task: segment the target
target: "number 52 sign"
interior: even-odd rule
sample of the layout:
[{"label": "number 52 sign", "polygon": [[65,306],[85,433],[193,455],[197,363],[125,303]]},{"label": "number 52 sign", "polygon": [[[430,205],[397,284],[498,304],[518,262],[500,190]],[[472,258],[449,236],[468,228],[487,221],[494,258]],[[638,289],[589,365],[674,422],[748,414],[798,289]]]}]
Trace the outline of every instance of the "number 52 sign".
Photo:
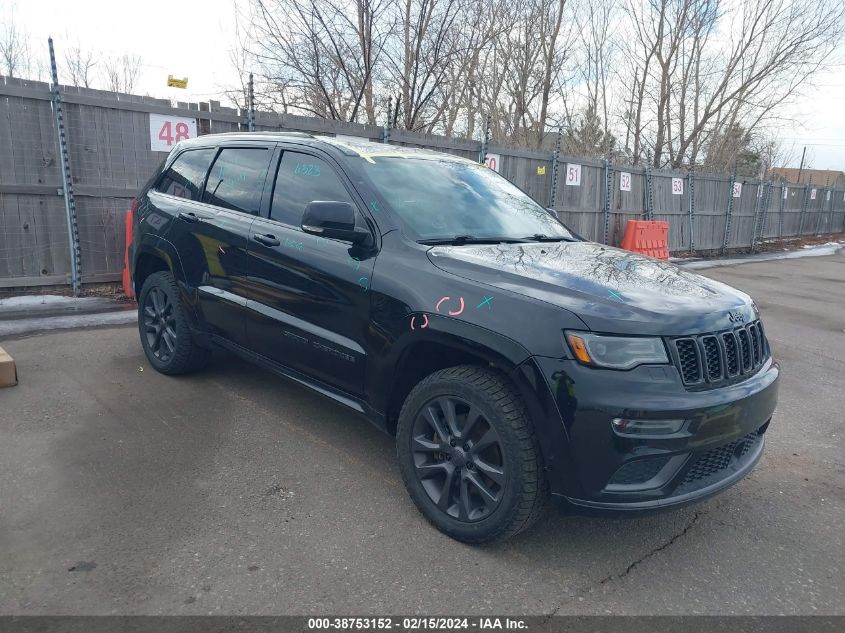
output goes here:
[{"label": "number 52 sign", "polygon": [[197,136],[196,119],[154,114],[150,113],[150,136],[151,150],[169,152],[177,143]]}]

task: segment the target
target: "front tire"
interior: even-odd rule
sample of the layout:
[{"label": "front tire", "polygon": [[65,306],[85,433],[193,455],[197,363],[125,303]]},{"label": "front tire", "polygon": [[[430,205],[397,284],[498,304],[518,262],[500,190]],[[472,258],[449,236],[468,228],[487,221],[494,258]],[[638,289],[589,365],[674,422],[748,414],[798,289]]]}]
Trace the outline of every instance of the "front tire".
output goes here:
[{"label": "front tire", "polygon": [[402,477],[411,497],[423,515],[439,530],[460,541],[476,544],[502,540],[526,529],[539,517],[548,495],[539,447],[524,403],[511,384],[501,375],[487,368],[472,366],[459,366],[435,372],[419,383],[407,397],[400,414],[397,429],[397,450]]},{"label": "front tire", "polygon": [[138,301],[138,324],[142,346],[149,362],[159,372],[169,375],[177,375],[196,371],[207,365],[211,355],[210,350],[198,346],[193,339],[175,279],[170,272],[156,272],[145,279]]}]

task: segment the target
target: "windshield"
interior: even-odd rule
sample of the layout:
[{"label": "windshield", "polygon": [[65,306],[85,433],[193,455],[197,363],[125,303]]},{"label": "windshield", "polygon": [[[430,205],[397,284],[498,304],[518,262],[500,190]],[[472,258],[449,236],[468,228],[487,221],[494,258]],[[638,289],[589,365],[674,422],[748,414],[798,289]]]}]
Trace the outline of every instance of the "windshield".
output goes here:
[{"label": "windshield", "polygon": [[411,230],[416,240],[483,239],[522,240],[540,238],[574,239],[571,233],[539,204],[503,177],[484,166],[442,159],[391,157],[377,157],[374,162],[361,162],[362,169],[380,195]]}]

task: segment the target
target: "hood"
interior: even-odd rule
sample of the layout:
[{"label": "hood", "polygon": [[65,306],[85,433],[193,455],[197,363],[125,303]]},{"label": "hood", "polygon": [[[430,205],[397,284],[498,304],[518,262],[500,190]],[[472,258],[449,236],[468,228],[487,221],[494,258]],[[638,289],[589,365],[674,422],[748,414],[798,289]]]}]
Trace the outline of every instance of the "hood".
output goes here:
[{"label": "hood", "polygon": [[573,312],[595,331],[624,333],[674,335],[731,329],[740,312],[745,323],[758,317],[756,308],[748,295],[722,283],[682,269],[668,262],[653,259],[626,251],[589,242],[557,242],[553,243],[444,246],[431,248],[428,252],[429,260],[442,270],[474,281],[550,303]]}]

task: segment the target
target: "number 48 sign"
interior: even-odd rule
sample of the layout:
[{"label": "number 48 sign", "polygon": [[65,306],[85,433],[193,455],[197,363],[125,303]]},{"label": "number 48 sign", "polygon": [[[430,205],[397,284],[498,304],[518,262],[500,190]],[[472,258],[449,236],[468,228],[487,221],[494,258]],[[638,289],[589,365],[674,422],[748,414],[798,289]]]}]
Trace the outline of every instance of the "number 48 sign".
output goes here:
[{"label": "number 48 sign", "polygon": [[196,125],[196,119],[154,114],[150,113],[150,136],[151,150],[169,152],[177,143],[197,136]]}]

